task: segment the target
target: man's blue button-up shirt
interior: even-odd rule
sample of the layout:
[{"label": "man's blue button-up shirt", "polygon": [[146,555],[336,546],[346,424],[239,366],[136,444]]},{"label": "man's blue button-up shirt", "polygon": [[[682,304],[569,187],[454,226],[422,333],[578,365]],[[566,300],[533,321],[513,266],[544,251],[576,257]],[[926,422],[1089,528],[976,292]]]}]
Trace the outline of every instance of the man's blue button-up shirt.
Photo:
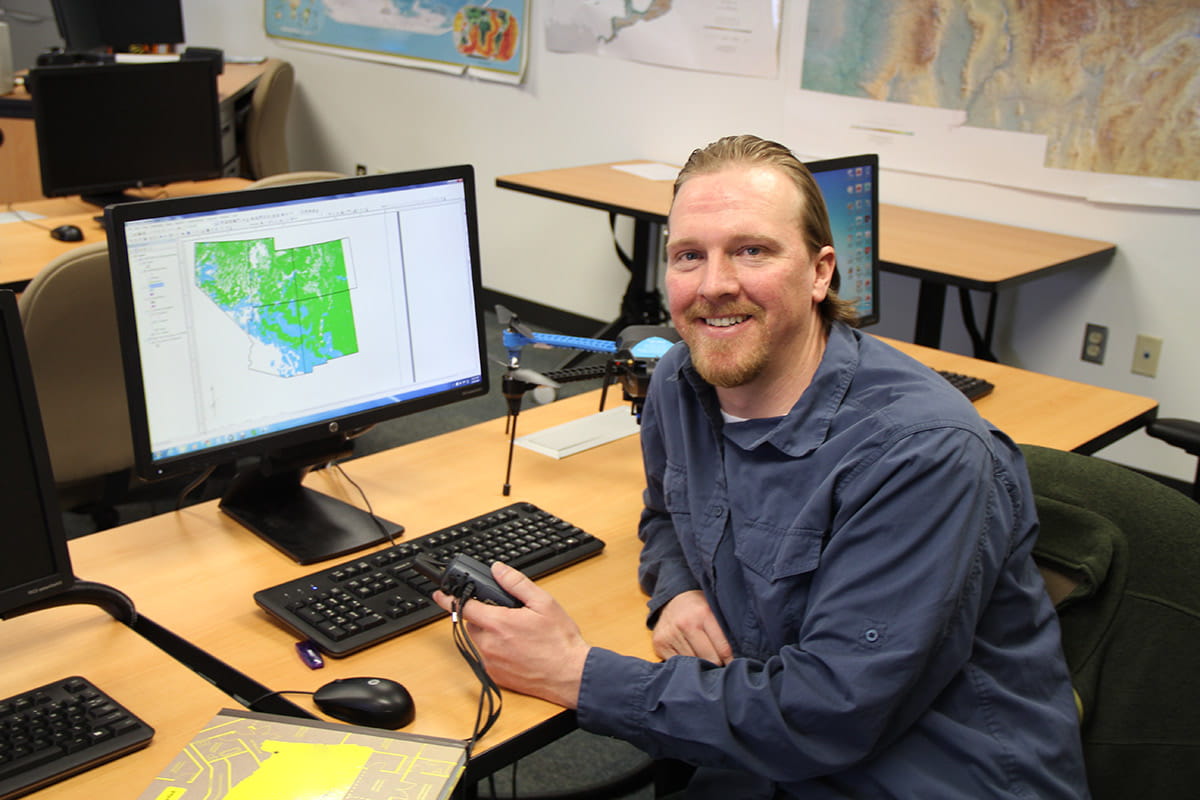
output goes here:
[{"label": "man's blue button-up shirt", "polygon": [[724,423],[712,388],[695,373],[683,344],[661,360],[645,405],[641,432],[647,482],[640,535],[644,543],[640,576],[653,616],[683,590],[702,589],[732,645],[735,659],[725,668],[686,656],[655,664],[593,647],[585,668],[577,716],[582,728],[626,739],[655,756],[678,758],[701,766],[688,797],[1078,798],[1087,796],[1076,715],[1055,614],[1031,556],[1038,523],[1020,451],[936,373],[871,337],[838,323],[810,386],[785,418]]}]

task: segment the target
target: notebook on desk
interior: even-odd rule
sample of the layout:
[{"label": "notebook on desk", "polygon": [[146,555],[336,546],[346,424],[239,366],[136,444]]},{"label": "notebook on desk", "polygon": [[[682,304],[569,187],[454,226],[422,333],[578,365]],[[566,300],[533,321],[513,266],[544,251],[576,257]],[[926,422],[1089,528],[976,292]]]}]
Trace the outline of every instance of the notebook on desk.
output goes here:
[{"label": "notebook on desk", "polygon": [[[6,517],[0,535],[5,556],[0,561],[0,619],[7,619],[82,596],[102,599],[119,617],[123,597],[109,588],[76,580],[72,571],[59,504],[14,293],[0,290],[0,421],[0,505]],[[45,675],[43,685],[7,686],[0,693],[0,799],[26,793],[148,745],[154,730],[82,676]]]}]

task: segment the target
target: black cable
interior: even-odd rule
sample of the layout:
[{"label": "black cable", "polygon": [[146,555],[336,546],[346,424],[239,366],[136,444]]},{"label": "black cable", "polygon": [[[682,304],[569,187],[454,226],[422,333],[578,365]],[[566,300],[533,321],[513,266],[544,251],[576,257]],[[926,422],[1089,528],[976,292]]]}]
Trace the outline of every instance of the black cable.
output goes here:
[{"label": "black cable", "polygon": [[339,462],[332,462],[331,464],[338,472],[345,479],[358,491],[366,507],[366,511],[379,529],[393,546],[397,543],[394,534],[388,530],[388,529],[374,512],[372,505],[367,495],[360,485],[346,473]]},{"label": "black cable", "polygon": [[303,690],[277,690],[268,692],[249,701],[243,701],[246,707],[252,709],[260,702],[269,698],[286,695],[314,695],[316,692]]},{"label": "black cable", "polygon": [[474,596],[475,584],[468,582],[454,598],[451,609],[452,629],[455,646],[481,684],[481,689],[472,736],[467,740],[466,755],[469,760],[475,745],[492,727],[500,715],[502,708],[502,697],[500,689],[487,672],[482,659],[467,630],[467,623],[461,612],[462,607],[468,599]]},{"label": "black cable", "polygon": [[207,480],[213,473],[216,469],[216,465],[212,465],[202,472],[193,480],[182,489],[177,500],[175,510],[178,511],[182,509],[188,495]]},{"label": "black cable", "polygon": [[11,200],[6,203],[6,212],[13,215],[17,220],[44,231],[51,231],[50,227],[38,224],[34,219],[25,217],[22,211],[14,208],[14,201]]}]

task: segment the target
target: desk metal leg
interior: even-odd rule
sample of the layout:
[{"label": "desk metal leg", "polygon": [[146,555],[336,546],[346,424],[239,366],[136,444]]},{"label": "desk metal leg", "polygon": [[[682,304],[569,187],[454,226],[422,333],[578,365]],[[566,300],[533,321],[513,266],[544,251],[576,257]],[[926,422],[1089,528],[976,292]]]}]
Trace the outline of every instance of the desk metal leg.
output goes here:
[{"label": "desk metal leg", "polygon": [[622,301],[621,317],[622,327],[635,324],[658,325],[664,321],[662,298],[657,286],[657,272],[659,245],[661,241],[663,224],[637,219],[634,228],[634,252],[629,266],[631,274],[627,290]]},{"label": "desk metal leg", "polygon": [[[916,322],[913,341],[918,345],[940,348],[947,285],[924,280],[920,282]],[[973,353],[976,358],[997,362],[997,358],[992,350],[997,292],[989,291],[988,311],[984,330],[981,334],[976,320],[969,290],[964,287],[958,287],[961,312],[965,328],[973,344]]]},{"label": "desk metal leg", "polygon": [[988,292],[988,309],[984,333],[979,333],[969,290],[964,287],[959,287],[959,298],[964,324],[972,341],[975,358],[998,362],[998,358],[994,354],[992,350],[992,343],[994,331],[995,313],[998,293],[994,291]]},{"label": "desk metal leg", "polygon": [[936,348],[940,347],[941,334],[946,292],[946,286],[943,284],[922,280],[919,289],[916,323],[914,334],[914,343],[925,346]]}]

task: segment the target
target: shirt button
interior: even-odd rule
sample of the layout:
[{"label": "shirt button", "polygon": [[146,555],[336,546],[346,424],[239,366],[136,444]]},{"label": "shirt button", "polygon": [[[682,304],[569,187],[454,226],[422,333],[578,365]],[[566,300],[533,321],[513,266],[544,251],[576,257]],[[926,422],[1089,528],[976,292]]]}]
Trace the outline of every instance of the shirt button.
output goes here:
[{"label": "shirt button", "polygon": [[875,643],[879,638],[879,634],[878,630],[872,628],[864,631],[864,637],[868,643]]}]

